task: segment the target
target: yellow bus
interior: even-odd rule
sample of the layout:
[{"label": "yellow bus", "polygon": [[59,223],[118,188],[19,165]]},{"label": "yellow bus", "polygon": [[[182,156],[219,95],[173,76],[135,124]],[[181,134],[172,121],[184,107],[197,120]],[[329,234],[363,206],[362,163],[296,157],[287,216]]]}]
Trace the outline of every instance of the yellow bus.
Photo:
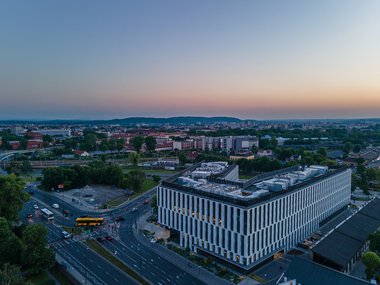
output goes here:
[{"label": "yellow bus", "polygon": [[76,219],[76,226],[79,227],[94,226],[98,226],[103,224],[104,222],[104,218],[94,217],[80,217]]}]

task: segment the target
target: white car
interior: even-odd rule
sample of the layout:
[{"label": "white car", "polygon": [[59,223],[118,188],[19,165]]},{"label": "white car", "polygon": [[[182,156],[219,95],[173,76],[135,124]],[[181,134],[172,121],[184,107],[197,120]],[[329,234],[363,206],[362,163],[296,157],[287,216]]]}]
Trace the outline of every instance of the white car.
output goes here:
[{"label": "white car", "polygon": [[60,206],[56,203],[52,204],[52,207],[56,209],[60,208],[58,207]]},{"label": "white car", "polygon": [[152,243],[156,243],[156,241],[153,237],[153,240],[152,238],[150,242]]},{"label": "white car", "polygon": [[35,210],[38,210],[39,208],[37,204],[34,204],[33,207]]},{"label": "white car", "polygon": [[71,237],[69,233],[66,231],[62,231],[61,234],[64,239],[67,239]]}]

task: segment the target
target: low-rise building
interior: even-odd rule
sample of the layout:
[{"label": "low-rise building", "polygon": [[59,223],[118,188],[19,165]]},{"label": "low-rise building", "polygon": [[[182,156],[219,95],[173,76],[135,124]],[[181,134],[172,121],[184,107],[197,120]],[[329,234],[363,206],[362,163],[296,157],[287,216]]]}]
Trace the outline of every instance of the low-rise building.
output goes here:
[{"label": "low-rise building", "polygon": [[319,241],[312,249],[312,256],[314,261],[339,271],[348,273],[354,265],[361,257],[364,252],[368,250],[369,246],[368,236],[380,228],[380,198],[375,198],[339,225],[331,232]]}]

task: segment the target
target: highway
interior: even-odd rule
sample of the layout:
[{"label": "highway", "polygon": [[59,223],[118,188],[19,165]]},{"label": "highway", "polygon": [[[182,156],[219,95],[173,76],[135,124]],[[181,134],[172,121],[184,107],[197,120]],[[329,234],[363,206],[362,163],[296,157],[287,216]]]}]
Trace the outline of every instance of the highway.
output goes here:
[{"label": "highway", "polygon": [[[110,241],[104,241],[101,245],[113,253],[116,251],[116,256],[130,267],[143,276],[153,284],[162,285],[176,284],[203,285],[201,281],[184,271],[173,263],[162,258],[154,251],[137,240],[133,232],[133,228],[139,215],[152,209],[149,205],[144,205],[143,201],[150,198],[156,191],[150,190],[138,198],[132,201],[122,208],[116,209],[102,215],[109,221],[118,216],[122,216],[126,219],[120,223],[118,233],[113,232],[114,240]],[[111,278],[116,277],[117,280],[124,280],[124,284],[133,284],[131,280],[125,281],[120,274],[127,276],[101,257],[87,248],[84,244],[78,241],[69,240],[63,240],[60,235],[61,229],[52,223],[45,220],[41,216],[40,211],[33,210],[33,205],[37,204],[40,208],[45,206],[55,213],[55,224],[60,225],[75,226],[75,218],[84,215],[99,215],[99,212],[82,211],[63,201],[56,197],[38,189],[32,185],[27,187],[26,192],[33,191],[34,193],[30,201],[26,203],[20,214],[23,220],[26,220],[26,214],[30,213],[34,216],[28,222],[42,222],[47,226],[49,231],[48,240],[59,254],[72,261],[76,265],[75,268],[81,272],[86,268],[90,270],[84,273],[91,276],[92,280],[97,280],[98,284],[119,284]],[[110,233],[98,230],[93,236],[104,236]],[[62,217],[63,210],[69,210],[70,214],[67,218]],[[54,209],[50,206],[54,203],[59,203],[60,209]],[[139,210],[133,213],[130,210],[135,207]],[[104,268],[107,268],[109,275],[104,273]],[[99,271],[97,265],[101,266],[102,271]],[[102,228],[107,231],[107,226]]]}]

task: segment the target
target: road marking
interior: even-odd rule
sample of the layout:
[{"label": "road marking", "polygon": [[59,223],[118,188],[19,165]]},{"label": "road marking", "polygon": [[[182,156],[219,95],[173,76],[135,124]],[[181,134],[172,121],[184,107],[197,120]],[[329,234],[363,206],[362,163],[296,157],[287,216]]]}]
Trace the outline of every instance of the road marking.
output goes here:
[{"label": "road marking", "polygon": [[104,272],[108,275],[111,275],[106,271]]}]

